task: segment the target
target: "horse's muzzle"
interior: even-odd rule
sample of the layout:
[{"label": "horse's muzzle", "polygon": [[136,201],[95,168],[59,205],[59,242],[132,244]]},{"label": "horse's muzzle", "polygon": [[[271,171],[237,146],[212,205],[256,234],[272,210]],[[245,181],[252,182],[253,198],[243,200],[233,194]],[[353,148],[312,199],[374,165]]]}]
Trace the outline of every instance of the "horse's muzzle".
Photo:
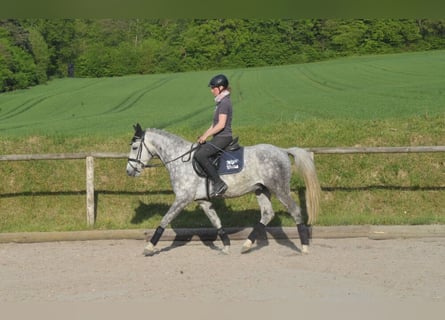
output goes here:
[{"label": "horse's muzzle", "polygon": [[128,170],[127,168],[127,172],[126,170],[128,176],[132,177],[136,177],[140,175],[140,173],[136,171],[132,170]]},{"label": "horse's muzzle", "polygon": [[141,173],[140,169],[139,171],[137,167],[138,166],[135,166],[130,163],[127,164],[126,172],[128,176],[133,177],[138,177]]}]

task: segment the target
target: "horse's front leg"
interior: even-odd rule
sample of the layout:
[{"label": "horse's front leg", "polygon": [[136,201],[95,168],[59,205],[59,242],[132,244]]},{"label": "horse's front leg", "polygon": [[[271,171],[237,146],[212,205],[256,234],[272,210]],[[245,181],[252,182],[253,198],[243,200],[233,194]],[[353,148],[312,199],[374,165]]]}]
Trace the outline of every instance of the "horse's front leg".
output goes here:
[{"label": "horse's front leg", "polygon": [[147,244],[144,249],[144,255],[148,256],[153,255],[156,251],[156,246],[162,235],[165,229],[171,222],[187,205],[187,204],[191,202],[188,198],[179,198],[177,197],[172,205],[162,219],[160,224],[155,231],[150,240]]},{"label": "horse's front leg", "polygon": [[222,252],[226,254],[230,253],[230,240],[227,234],[222,227],[222,225],[219,217],[213,207],[212,203],[208,201],[200,200],[202,201],[198,201],[199,204],[211,222],[213,226],[217,229],[218,235],[223,243],[223,247]]}]

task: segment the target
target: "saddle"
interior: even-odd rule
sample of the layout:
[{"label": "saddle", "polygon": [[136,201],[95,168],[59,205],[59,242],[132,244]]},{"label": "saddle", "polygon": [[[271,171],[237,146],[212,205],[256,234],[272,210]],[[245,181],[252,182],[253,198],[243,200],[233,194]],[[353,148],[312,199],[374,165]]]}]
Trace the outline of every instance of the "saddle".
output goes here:
[{"label": "saddle", "polygon": [[[211,162],[217,169],[219,174],[221,175],[238,173],[243,169],[244,159],[244,147],[241,147],[238,142],[238,137],[235,137],[227,147],[220,151],[210,158]],[[207,175],[198,162],[193,158],[192,162],[195,172],[201,177],[207,177]]]}]

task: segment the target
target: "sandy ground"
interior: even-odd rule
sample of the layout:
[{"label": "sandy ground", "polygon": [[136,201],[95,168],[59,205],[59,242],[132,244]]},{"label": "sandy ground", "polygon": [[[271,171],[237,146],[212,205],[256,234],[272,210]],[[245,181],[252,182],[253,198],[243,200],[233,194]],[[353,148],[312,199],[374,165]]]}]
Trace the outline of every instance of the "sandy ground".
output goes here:
[{"label": "sandy ground", "polygon": [[0,303],[33,302],[125,302],[180,302],[226,303],[243,301],[247,303],[264,302],[270,303],[303,301],[312,302],[398,302],[416,303],[431,302],[445,305],[445,238],[398,239],[394,240],[371,240],[367,238],[352,238],[348,239],[313,239],[309,255],[300,254],[298,241],[290,240],[263,240],[248,254],[240,254],[242,241],[232,241],[231,254],[225,255],[220,252],[220,241],[206,242],[197,241],[178,243],[163,241],[159,242],[160,253],[150,257],[142,256],[142,250],[145,242],[141,240],[109,240],[36,243],[22,244],[12,243],[0,244]]}]

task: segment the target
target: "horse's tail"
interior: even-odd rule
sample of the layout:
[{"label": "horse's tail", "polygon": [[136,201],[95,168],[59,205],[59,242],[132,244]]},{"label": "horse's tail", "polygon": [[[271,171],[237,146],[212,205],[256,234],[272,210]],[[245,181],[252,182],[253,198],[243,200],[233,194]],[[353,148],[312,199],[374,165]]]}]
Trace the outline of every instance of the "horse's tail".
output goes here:
[{"label": "horse's tail", "polygon": [[308,224],[312,224],[315,223],[318,214],[319,208],[319,203],[321,194],[321,190],[316,171],[315,165],[312,157],[310,153],[306,150],[299,148],[295,147],[284,150],[294,157],[296,167],[298,171],[302,176],[304,180],[306,186],[306,190],[305,195],[308,218]]}]

